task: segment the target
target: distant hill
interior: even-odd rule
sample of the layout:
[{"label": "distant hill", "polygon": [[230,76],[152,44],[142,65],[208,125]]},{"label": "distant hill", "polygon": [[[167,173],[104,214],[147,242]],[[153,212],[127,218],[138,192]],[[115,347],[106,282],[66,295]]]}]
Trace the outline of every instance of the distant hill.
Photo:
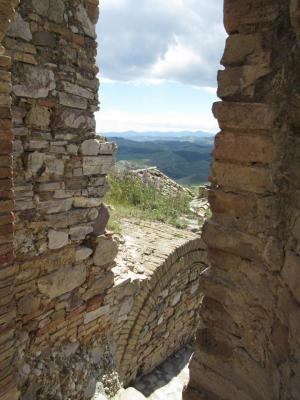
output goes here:
[{"label": "distant hill", "polygon": [[102,134],[108,138],[115,137],[120,137],[126,139],[137,141],[169,140],[168,141],[175,139],[176,140],[183,140],[192,141],[203,138],[209,138],[211,139],[214,135],[210,133],[199,131],[187,131],[171,132],[173,131],[167,132],[151,131],[145,132],[128,131],[119,133],[113,132],[107,132]]},{"label": "distant hill", "polygon": [[117,133],[110,135],[105,134],[110,140],[116,142],[118,146],[117,160],[119,166],[129,163],[134,168],[143,168],[147,166],[157,166],[163,173],[180,183],[186,185],[195,185],[207,182],[209,174],[210,162],[211,164],[214,137],[212,134],[201,132],[177,132],[168,134],[157,132],[149,132],[140,134],[136,132],[126,132],[121,134]]}]

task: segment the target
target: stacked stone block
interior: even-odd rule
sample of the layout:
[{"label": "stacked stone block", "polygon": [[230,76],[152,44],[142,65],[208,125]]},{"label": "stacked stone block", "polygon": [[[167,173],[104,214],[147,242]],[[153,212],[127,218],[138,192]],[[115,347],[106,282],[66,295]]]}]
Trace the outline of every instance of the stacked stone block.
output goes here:
[{"label": "stacked stone block", "polygon": [[[14,258],[13,238],[14,226],[14,215],[13,217],[14,203],[12,161],[13,137],[11,115],[11,90],[12,90],[10,69],[11,67],[11,58],[6,54],[4,48],[0,45],[0,266],[0,349],[0,398],[4,400],[13,400],[18,398],[18,390],[16,389],[15,374],[15,325],[16,307],[14,293],[14,284],[16,269],[11,263]],[[14,14],[14,8],[18,2],[16,1],[0,1],[0,42],[2,40],[10,21]]]},{"label": "stacked stone block", "polygon": [[[0,2],[1,20],[1,40],[5,48],[0,55],[0,163],[1,194],[0,237],[0,257],[1,261],[0,284],[1,318],[0,332],[1,350],[0,398],[13,400],[20,397],[16,387],[20,388],[22,398],[90,398],[103,371],[106,338],[111,326],[110,307],[103,305],[104,292],[113,284],[112,268],[117,246],[113,237],[104,233],[106,217],[100,208],[106,188],[106,175],[113,164],[114,145],[95,135],[94,111],[98,110],[98,70],[95,64],[96,48],[95,24],[98,17],[98,1],[23,0],[15,11],[16,2]],[[70,368],[72,372],[68,380],[64,379],[66,368]]]},{"label": "stacked stone block", "polygon": [[299,81],[298,66],[300,54],[299,43],[299,1],[290,2],[247,0],[225,0],[224,11],[225,26],[229,36],[222,61],[226,69],[220,72],[218,93],[223,101],[214,105],[213,110],[221,130],[216,139],[211,178],[213,185],[209,195],[213,216],[204,229],[203,238],[207,245],[211,267],[200,281],[206,296],[200,309],[205,325],[198,333],[196,351],[190,364],[191,376],[189,385],[184,394],[184,399],[243,399],[247,400],[296,399],[300,398],[299,375],[299,305],[298,288],[300,281],[299,223],[299,138]]}]

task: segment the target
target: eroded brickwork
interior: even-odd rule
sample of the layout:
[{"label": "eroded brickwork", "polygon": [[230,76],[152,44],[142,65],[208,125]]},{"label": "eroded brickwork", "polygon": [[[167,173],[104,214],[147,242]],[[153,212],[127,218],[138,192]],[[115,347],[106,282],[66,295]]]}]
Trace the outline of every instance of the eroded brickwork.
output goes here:
[{"label": "eroded brickwork", "polygon": [[300,185],[299,166],[300,157],[299,126],[299,7],[299,1],[237,0],[225,0],[224,12],[225,26],[229,35],[222,60],[225,70],[219,73],[219,95],[223,101],[214,105],[213,110],[222,131],[217,135],[211,177],[213,187],[209,196],[214,217],[206,224],[203,237],[209,248],[209,259],[212,267],[203,274],[201,281],[206,295],[200,311],[206,326],[198,332],[196,351],[191,362],[191,376],[190,383],[184,394],[184,399],[242,399],[247,400],[300,399],[299,286],[300,282],[299,189]]},{"label": "eroded brickwork", "polygon": [[119,253],[116,260],[116,266],[113,270],[116,278],[114,287],[110,290],[106,300],[115,309],[114,316],[113,331],[115,347],[114,355],[119,375],[122,382],[127,385],[134,381],[136,377],[147,374],[184,345],[192,340],[199,325],[198,310],[203,297],[199,279],[201,272],[207,267],[206,262],[207,254],[206,247],[198,234],[177,229],[162,223],[148,221],[122,220],[121,224],[122,242],[119,247]]},{"label": "eroded brickwork", "polygon": [[[109,306],[103,306],[104,293],[113,283],[112,265],[118,248],[112,237],[104,234],[106,214],[100,206],[106,189],[106,175],[113,163],[114,145],[95,135],[94,111],[98,109],[98,70],[95,64],[96,48],[95,24],[98,17],[98,1],[23,0],[14,13],[10,2],[1,2],[1,29],[7,33],[2,41],[7,53],[0,56],[1,148],[1,240],[0,245],[1,267],[1,386],[0,398],[12,400],[19,397],[16,387],[20,390],[22,399],[76,398],[81,399],[93,396],[96,382],[103,373],[107,334],[111,326]],[[66,370],[72,371],[65,380]],[[8,27],[9,17],[13,20]],[[12,170],[14,179],[14,188],[12,182]]]}]

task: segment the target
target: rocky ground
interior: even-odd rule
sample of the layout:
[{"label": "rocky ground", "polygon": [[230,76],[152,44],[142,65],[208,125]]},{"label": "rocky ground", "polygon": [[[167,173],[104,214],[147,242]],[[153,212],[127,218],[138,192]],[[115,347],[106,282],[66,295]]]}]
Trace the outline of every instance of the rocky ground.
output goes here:
[{"label": "rocky ground", "polygon": [[[168,359],[151,373],[137,380],[133,385],[133,386],[126,389],[121,389],[113,399],[114,400],[181,400],[183,387],[187,384],[189,376],[188,362],[192,352],[191,346],[186,346]],[[102,394],[98,393],[93,400],[108,400],[108,398]]]}]

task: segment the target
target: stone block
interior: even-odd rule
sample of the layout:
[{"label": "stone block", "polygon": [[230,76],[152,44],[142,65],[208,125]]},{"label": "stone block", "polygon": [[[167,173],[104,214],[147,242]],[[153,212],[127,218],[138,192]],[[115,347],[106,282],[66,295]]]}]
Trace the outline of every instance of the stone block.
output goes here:
[{"label": "stone block", "polygon": [[244,26],[251,25],[258,25],[264,23],[270,23],[276,19],[279,13],[279,4],[271,0],[225,0],[224,5],[224,22],[225,28],[228,34],[231,34],[242,31]]},{"label": "stone block", "polygon": [[34,175],[39,174],[43,167],[45,159],[45,154],[37,152],[32,152],[34,153],[30,153],[28,157],[28,165],[27,167],[29,172],[30,172]]},{"label": "stone block", "polygon": [[28,113],[26,117],[26,123],[28,127],[37,129],[46,130],[49,128],[50,122],[51,112],[48,108],[39,106],[37,105],[33,105],[31,109]]},{"label": "stone block", "polygon": [[77,7],[76,12],[76,17],[81,24],[83,30],[86,35],[90,37],[95,39],[96,37],[96,33],[95,26],[92,22],[89,17],[86,9],[83,4],[79,4]]},{"label": "stone block", "polygon": [[103,316],[108,316],[110,312],[110,306],[108,305],[104,306],[103,306],[93,311],[89,312],[84,315],[84,324],[87,324]]},{"label": "stone block", "polygon": [[56,47],[56,39],[54,34],[46,31],[38,31],[33,34],[33,43],[37,46],[47,47],[54,48]]},{"label": "stone block", "polygon": [[221,102],[214,103],[213,110],[214,116],[218,119],[219,125],[221,129],[240,129],[246,130],[249,132],[254,131],[257,133],[266,133],[266,131],[271,131],[273,127],[275,116],[274,110],[269,105],[262,103],[243,103]]},{"label": "stone block", "polygon": [[212,212],[216,214],[226,214],[226,215],[238,218],[244,217],[249,215],[251,211],[255,209],[255,206],[248,196],[232,193],[227,193],[219,189],[217,190],[210,190],[209,195],[209,200]]},{"label": "stone block", "polygon": [[94,175],[104,175],[108,173],[111,169],[114,164],[114,158],[110,156],[86,157],[87,156],[83,157],[83,174],[87,176]]},{"label": "stone block", "polygon": [[87,100],[84,98],[70,94],[62,92],[59,92],[59,103],[67,107],[80,109],[85,110],[87,109]]},{"label": "stone block", "polygon": [[76,250],[75,257],[76,262],[82,261],[86,259],[92,255],[93,251],[91,248],[85,246],[81,246]]},{"label": "stone block", "polygon": [[29,315],[33,314],[38,311],[41,303],[41,299],[37,296],[33,294],[28,294],[23,297],[18,301],[17,306],[17,310],[18,314],[23,315]]},{"label": "stone block", "polygon": [[271,60],[271,51],[263,49],[262,42],[263,44],[263,38],[262,34],[258,33],[253,34],[237,34],[231,35],[227,38],[226,42],[225,51],[223,56],[221,60],[221,64],[227,66],[232,66],[236,65],[239,66],[243,64],[246,65],[269,65]]},{"label": "stone block", "polygon": [[84,113],[83,111],[75,109],[65,109],[58,112],[56,124],[57,128],[67,129],[71,128],[72,129],[85,129],[93,131],[95,130],[95,120],[93,116],[89,113]]},{"label": "stone block", "polygon": [[71,239],[72,240],[77,241],[81,241],[85,239],[87,235],[91,233],[93,230],[94,229],[90,226],[92,225],[82,225],[84,226],[79,226],[71,227],[69,231],[69,232]]},{"label": "stone block", "polygon": [[49,18],[52,22],[53,21],[57,23],[62,23],[64,20],[65,4],[63,0],[32,0],[32,5],[37,13],[41,16]]},{"label": "stone block", "polygon": [[85,141],[81,144],[80,151],[81,149],[81,154],[85,156],[96,156],[99,154],[100,144],[99,140],[95,139],[90,139]]},{"label": "stone block", "polygon": [[83,265],[79,265],[74,267],[67,267],[63,266],[57,271],[38,279],[37,284],[40,293],[51,299],[53,299],[66,293],[70,292],[74,289],[79,287],[85,282],[86,278],[86,267]]},{"label": "stone block", "polygon": [[7,35],[13,37],[22,39],[26,41],[30,41],[32,38],[32,34],[30,28],[30,24],[24,20],[20,14],[16,12],[14,20],[11,23],[7,31]]},{"label": "stone block", "polygon": [[258,83],[261,78],[267,75],[271,72],[269,65],[249,65],[251,66],[236,67],[228,68],[218,72],[218,96],[223,99],[228,99],[240,96],[247,98],[253,98],[255,94],[256,83]]},{"label": "stone block", "polygon": [[104,292],[112,287],[114,283],[114,275],[112,272],[108,272],[106,273],[105,273],[93,280],[89,287],[88,287],[86,292],[83,294],[82,298],[87,301],[92,298],[99,295],[104,293]]},{"label": "stone block", "polygon": [[54,73],[50,70],[36,66],[24,65],[24,73],[22,83],[13,86],[13,91],[15,95],[19,97],[38,98],[43,98],[47,97],[50,91],[56,88]]},{"label": "stone block", "polygon": [[69,240],[69,237],[67,233],[62,231],[50,230],[48,233],[48,243],[49,249],[53,250],[55,249],[59,249],[67,245]]},{"label": "stone block", "polygon": [[236,133],[226,131],[220,133],[216,136],[215,143],[214,155],[217,160],[228,160],[242,162],[252,162],[264,164],[270,164],[273,159],[273,142],[271,138],[267,136],[257,135],[248,135],[244,134],[240,135]]},{"label": "stone block", "polygon": [[100,266],[104,266],[104,265],[112,263],[117,255],[118,251],[118,245],[116,241],[111,237],[107,237],[103,235],[104,236],[99,236],[95,241],[95,248],[93,260],[95,265]]},{"label": "stone block", "polygon": [[274,188],[271,176],[271,172],[269,169],[262,167],[255,167],[226,163],[215,161],[212,165],[211,180],[222,187],[231,188],[235,191],[247,191],[255,193],[274,192]]},{"label": "stone block", "polygon": [[64,92],[81,97],[85,98],[89,100],[93,100],[95,98],[95,94],[90,90],[76,84],[71,83],[67,81],[63,81],[61,84],[64,91]]},{"label": "stone block", "polygon": [[74,197],[73,202],[73,207],[76,208],[88,208],[99,207],[102,203],[102,198],[81,197],[80,197]]}]

